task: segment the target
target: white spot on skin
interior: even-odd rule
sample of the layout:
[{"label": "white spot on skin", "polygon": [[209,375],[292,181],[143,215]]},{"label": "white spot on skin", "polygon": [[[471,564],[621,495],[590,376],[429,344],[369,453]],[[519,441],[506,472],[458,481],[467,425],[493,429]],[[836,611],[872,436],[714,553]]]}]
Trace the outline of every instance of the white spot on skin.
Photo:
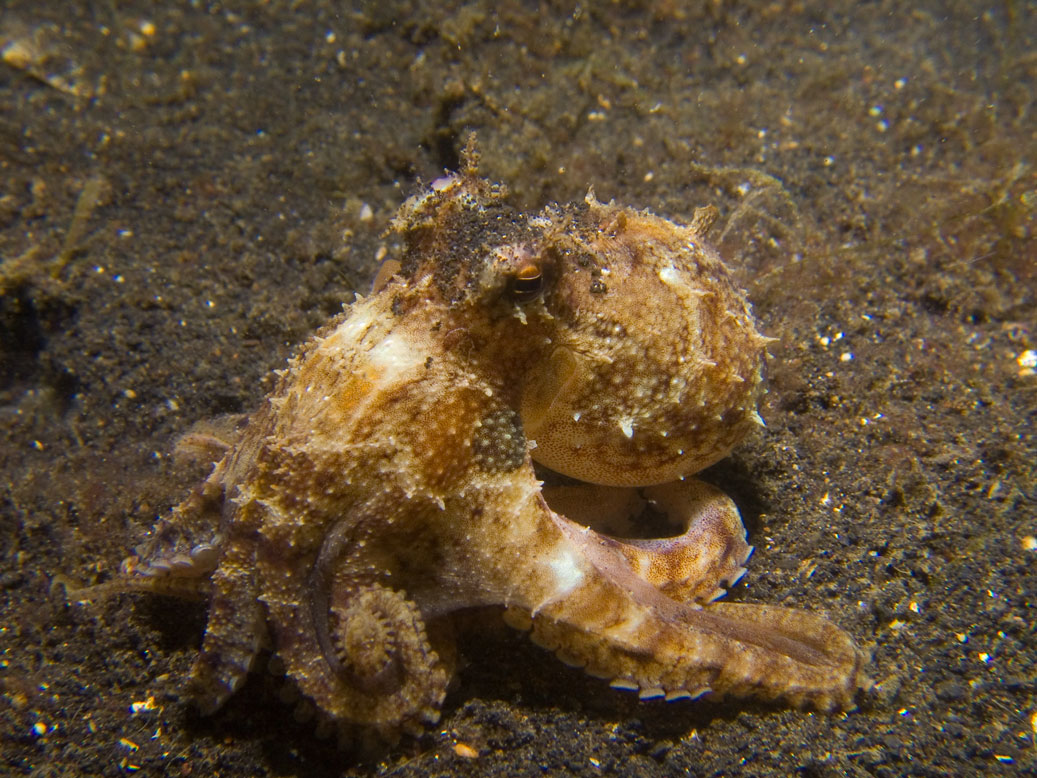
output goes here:
[{"label": "white spot on skin", "polygon": [[449,190],[453,188],[457,185],[459,180],[457,176],[453,175],[448,175],[436,179],[431,183],[430,187],[433,192],[441,193]]},{"label": "white spot on skin", "polygon": [[632,438],[633,432],[633,420],[629,418],[620,419],[619,426],[625,437],[629,439]]},{"label": "white spot on skin", "polygon": [[675,267],[670,265],[659,270],[658,273],[659,278],[665,283],[671,286],[674,286],[682,283],[679,273]]},{"label": "white spot on skin", "polygon": [[389,336],[369,351],[369,358],[372,364],[384,370],[387,378],[396,375],[406,370],[420,365],[424,362],[422,354],[403,338],[396,336]]},{"label": "white spot on skin", "polygon": [[357,307],[341,326],[325,340],[328,344],[337,348],[352,348],[354,343],[360,339],[365,331],[374,324],[374,310],[368,306],[364,308]]},{"label": "white spot on skin", "polygon": [[584,573],[581,567],[579,558],[568,548],[563,546],[558,551],[554,557],[549,560],[548,565],[555,578],[555,587],[554,596],[560,598],[566,596],[574,590],[584,579]]}]

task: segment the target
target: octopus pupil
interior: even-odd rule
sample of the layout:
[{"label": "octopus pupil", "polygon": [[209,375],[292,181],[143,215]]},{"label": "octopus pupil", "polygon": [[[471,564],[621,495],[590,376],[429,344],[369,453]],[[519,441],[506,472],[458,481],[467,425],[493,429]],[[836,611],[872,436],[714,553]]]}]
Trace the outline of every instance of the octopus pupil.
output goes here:
[{"label": "octopus pupil", "polygon": [[543,276],[539,268],[534,265],[527,265],[519,270],[513,280],[512,287],[512,293],[518,302],[527,302],[536,298],[543,289]]}]

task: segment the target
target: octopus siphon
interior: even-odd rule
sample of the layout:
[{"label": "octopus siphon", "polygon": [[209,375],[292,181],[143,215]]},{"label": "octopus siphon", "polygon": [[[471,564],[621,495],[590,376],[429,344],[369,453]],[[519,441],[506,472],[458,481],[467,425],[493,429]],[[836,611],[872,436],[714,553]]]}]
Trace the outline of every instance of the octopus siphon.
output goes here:
[{"label": "octopus siphon", "polygon": [[[203,712],[216,710],[240,687],[261,648],[271,646],[289,676],[327,721],[395,738],[437,722],[456,659],[449,626],[452,613],[479,606],[503,606],[504,619],[565,662],[644,698],[753,697],[826,711],[852,707],[867,658],[847,633],[817,614],[776,606],[715,601],[742,575],[750,550],[737,509],[729,497],[690,476],[724,457],[756,424],[767,338],[757,331],[748,301],[704,235],[717,211],[699,208],[689,226],[594,198],[525,215],[508,205],[504,188],[479,177],[474,143],[468,143],[460,171],[440,178],[401,205],[392,227],[400,241],[399,257],[382,268],[371,295],[357,299],[309,341],[279,374],[277,387],[198,488],[155,527],[116,579],[73,594],[83,600],[114,591],[201,592],[210,600],[207,629],[189,680],[189,692]],[[646,507],[679,526],[674,537],[623,540],[602,530],[611,521],[639,515]],[[565,484],[547,488],[533,463],[568,478]]]}]

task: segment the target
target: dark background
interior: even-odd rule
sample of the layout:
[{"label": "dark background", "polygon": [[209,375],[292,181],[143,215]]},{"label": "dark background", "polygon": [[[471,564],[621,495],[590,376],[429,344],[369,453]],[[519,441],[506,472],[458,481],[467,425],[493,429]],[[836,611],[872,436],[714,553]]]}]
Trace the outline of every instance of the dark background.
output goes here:
[{"label": "dark background", "polygon": [[[1028,365],[1035,349],[1037,12],[1034,3],[876,2],[433,3],[407,2],[74,3],[8,0],[0,13],[0,339],[0,773],[14,775],[324,776],[349,775],[1012,775],[1037,770],[1037,637],[1034,633],[1037,377]],[[261,669],[218,715],[202,719],[177,697],[204,628],[204,605],[128,595],[87,607],[66,605],[55,580],[104,581],[152,523],[205,472],[172,460],[173,442],[197,421],[256,408],[291,349],[370,282],[395,207],[419,186],[455,165],[467,130],[478,130],[485,176],[506,183],[520,208],[596,195],[688,221],[697,205],[716,204],[722,216],[711,235],[748,289],[772,346],[764,429],[704,476],[737,498],[757,550],[735,598],[822,610],[873,650],[874,689],[853,713],[825,716],[747,703],[644,703],[571,669],[484,615],[461,625],[464,663],[438,728],[374,764],[361,765],[294,718],[278,677]]]}]

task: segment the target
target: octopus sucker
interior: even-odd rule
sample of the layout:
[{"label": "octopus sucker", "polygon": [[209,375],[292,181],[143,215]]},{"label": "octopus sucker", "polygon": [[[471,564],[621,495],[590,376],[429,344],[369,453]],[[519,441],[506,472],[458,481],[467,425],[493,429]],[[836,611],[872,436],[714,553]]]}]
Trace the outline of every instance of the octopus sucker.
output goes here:
[{"label": "octopus sucker", "polygon": [[[84,593],[205,591],[210,601],[208,625],[188,687],[200,708],[214,711],[241,685],[261,646],[269,645],[309,709],[340,735],[354,727],[391,741],[435,723],[455,666],[450,620],[461,609],[503,604],[505,620],[567,663],[645,699],[752,697],[827,710],[852,707],[856,692],[867,685],[864,654],[848,634],[818,614],[783,607],[716,601],[744,574],[751,549],[734,502],[691,476],[725,456],[758,424],[767,338],[757,331],[750,305],[705,235],[717,211],[700,208],[687,224],[594,198],[525,215],[509,206],[505,188],[479,177],[473,140],[464,151],[462,170],[446,175],[404,202],[392,223],[401,248],[383,267],[372,288],[316,334],[278,374],[275,390],[232,443],[206,448],[221,457],[207,480],[160,524],[123,568],[122,576]],[[673,536],[655,539],[623,537],[649,508],[674,525]],[[533,464],[583,484],[545,487]]]}]

